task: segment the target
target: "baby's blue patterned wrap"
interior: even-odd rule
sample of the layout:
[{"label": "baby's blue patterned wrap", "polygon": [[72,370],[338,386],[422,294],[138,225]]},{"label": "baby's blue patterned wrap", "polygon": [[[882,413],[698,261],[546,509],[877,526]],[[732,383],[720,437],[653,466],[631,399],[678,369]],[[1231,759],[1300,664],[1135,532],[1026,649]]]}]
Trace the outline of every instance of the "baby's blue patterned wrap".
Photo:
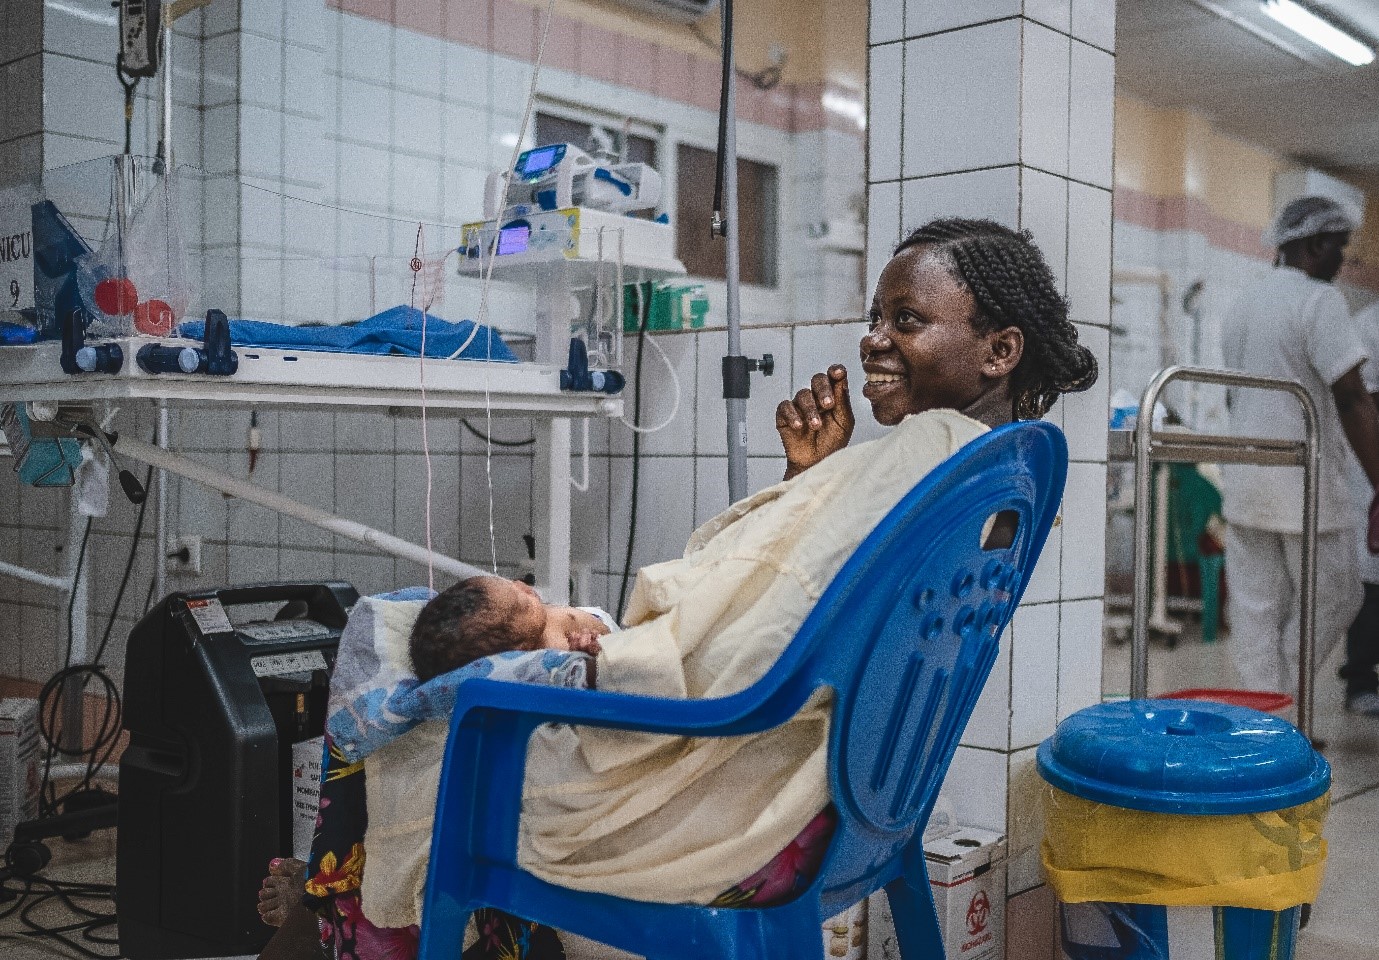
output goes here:
[{"label": "baby's blue patterned wrap", "polygon": [[448,716],[453,709],[460,683],[467,679],[482,678],[580,688],[588,687],[588,655],[558,650],[510,651],[485,658],[422,683],[412,671],[407,641],[417,616],[434,594],[426,588],[415,587],[361,599],[354,608],[341,637],[330,688],[326,729],[338,750],[351,762],[356,762],[425,721]]}]

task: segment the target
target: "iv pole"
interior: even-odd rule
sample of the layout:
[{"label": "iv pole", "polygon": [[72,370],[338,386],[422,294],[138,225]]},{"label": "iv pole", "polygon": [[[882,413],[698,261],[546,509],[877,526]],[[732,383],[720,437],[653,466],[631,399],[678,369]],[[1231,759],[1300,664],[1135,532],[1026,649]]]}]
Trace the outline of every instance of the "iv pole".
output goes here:
[{"label": "iv pole", "polygon": [[[163,25],[161,40],[162,102],[160,137],[156,154],[164,178],[171,177],[173,169],[173,130],[172,125],[173,103],[172,24],[171,19]],[[159,467],[156,472],[157,489],[154,540],[155,550],[154,597],[160,599],[166,595],[166,555],[168,550],[169,492],[168,471]],[[160,398],[157,402],[156,444],[166,451],[170,443],[170,414],[166,398]]]},{"label": "iv pole", "polygon": [[736,129],[736,80],[734,62],[732,0],[722,0],[720,9],[722,28],[722,88],[720,108],[718,178],[712,234],[726,239],[726,270],[728,351],[722,362],[723,388],[727,409],[728,488],[730,502],[736,502],[747,495],[747,437],[746,408],[750,390],[750,370],[756,365],[741,354],[740,326],[741,322],[738,210],[738,183]]}]

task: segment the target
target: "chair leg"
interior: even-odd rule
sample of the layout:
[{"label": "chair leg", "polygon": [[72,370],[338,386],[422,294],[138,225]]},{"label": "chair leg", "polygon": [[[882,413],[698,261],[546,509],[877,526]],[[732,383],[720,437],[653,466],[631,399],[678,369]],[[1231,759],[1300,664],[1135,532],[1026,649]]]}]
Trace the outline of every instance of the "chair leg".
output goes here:
[{"label": "chair leg", "polygon": [[725,952],[733,960],[825,960],[823,928],[817,905],[806,895],[788,906],[770,911],[767,919],[751,927],[748,936],[746,924]]},{"label": "chair leg", "polygon": [[922,886],[915,885],[903,874],[885,886],[894,922],[901,960],[926,960],[944,957],[943,940],[931,892],[926,877]]},{"label": "chair leg", "polygon": [[420,929],[418,960],[459,960],[463,949],[464,938],[471,914],[469,910],[463,909],[453,901],[445,902],[443,897],[440,902],[431,904]]}]

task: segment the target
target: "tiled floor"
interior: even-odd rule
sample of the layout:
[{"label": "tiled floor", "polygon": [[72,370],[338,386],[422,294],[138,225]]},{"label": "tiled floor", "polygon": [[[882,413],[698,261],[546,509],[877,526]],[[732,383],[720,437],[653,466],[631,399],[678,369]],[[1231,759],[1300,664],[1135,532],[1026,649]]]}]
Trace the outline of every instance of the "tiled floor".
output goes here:
[{"label": "tiled floor", "polygon": [[[1333,767],[1333,807],[1326,830],[1331,849],[1326,881],[1308,927],[1301,934],[1297,960],[1379,960],[1379,897],[1373,877],[1376,843],[1379,832],[1379,719],[1355,717],[1343,712],[1340,684],[1334,680],[1337,654],[1318,673],[1316,721],[1318,735],[1327,741],[1326,754]],[[1192,686],[1233,686],[1236,678],[1229,656],[1229,640],[1207,647],[1188,636],[1173,652],[1156,645],[1151,652],[1151,692],[1160,692]],[[54,863],[47,873],[53,878],[99,882],[113,881],[114,834],[108,831],[78,843],[54,843]],[[47,942],[0,939],[0,956],[7,960],[50,960],[55,956],[76,956]],[[1104,656],[1107,693],[1124,693],[1128,684],[1129,647],[1107,645]],[[48,912],[39,911],[34,918],[51,923],[64,922],[62,909],[56,905]],[[14,918],[0,919],[0,938],[22,928]],[[113,948],[96,948],[113,955]]]},{"label": "tiled floor", "polygon": [[[1307,927],[1300,934],[1297,960],[1379,960],[1379,898],[1375,882],[1376,844],[1379,840],[1379,719],[1345,714],[1342,685],[1335,679],[1342,652],[1339,648],[1317,673],[1315,721],[1316,734],[1325,741],[1325,754],[1333,769],[1333,805],[1325,832],[1329,843],[1329,859],[1324,886]],[[1172,651],[1155,643],[1150,652],[1150,693],[1193,687],[1237,687],[1238,679],[1230,659],[1229,638],[1207,647],[1189,635]],[[1127,693],[1129,670],[1129,646],[1107,646],[1103,653],[1106,693]]]},{"label": "tiled floor", "polygon": [[[56,840],[50,844],[54,859],[43,875],[51,879],[90,883],[114,883],[115,834],[113,830],[99,831],[86,840],[74,842]],[[0,921],[0,957],[4,960],[51,960],[55,957],[77,958],[81,955],[50,940],[8,938],[26,927],[15,917],[11,916]],[[42,925],[57,926],[73,922],[73,914],[57,902],[50,902],[32,913],[32,919]],[[116,949],[112,946],[93,944],[82,940],[78,932],[73,938],[95,952],[110,957],[116,956]],[[81,901],[82,905],[103,913],[114,910],[108,902]],[[114,927],[105,927],[95,933],[105,938],[114,937]],[[253,956],[225,960],[254,960]],[[11,904],[0,904],[1,912]]]}]

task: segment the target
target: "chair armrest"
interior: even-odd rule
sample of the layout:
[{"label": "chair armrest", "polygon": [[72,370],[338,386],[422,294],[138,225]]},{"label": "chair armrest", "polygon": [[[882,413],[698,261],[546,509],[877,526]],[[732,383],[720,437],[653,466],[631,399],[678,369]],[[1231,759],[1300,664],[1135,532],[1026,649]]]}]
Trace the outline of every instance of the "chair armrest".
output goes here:
[{"label": "chair armrest", "polygon": [[521,714],[538,722],[557,722],[669,735],[719,737],[746,735],[778,726],[797,712],[804,702],[790,702],[762,681],[732,696],[710,699],[677,699],[543,686],[475,678],[460,684],[452,720],[458,726],[466,713],[479,710]]}]

